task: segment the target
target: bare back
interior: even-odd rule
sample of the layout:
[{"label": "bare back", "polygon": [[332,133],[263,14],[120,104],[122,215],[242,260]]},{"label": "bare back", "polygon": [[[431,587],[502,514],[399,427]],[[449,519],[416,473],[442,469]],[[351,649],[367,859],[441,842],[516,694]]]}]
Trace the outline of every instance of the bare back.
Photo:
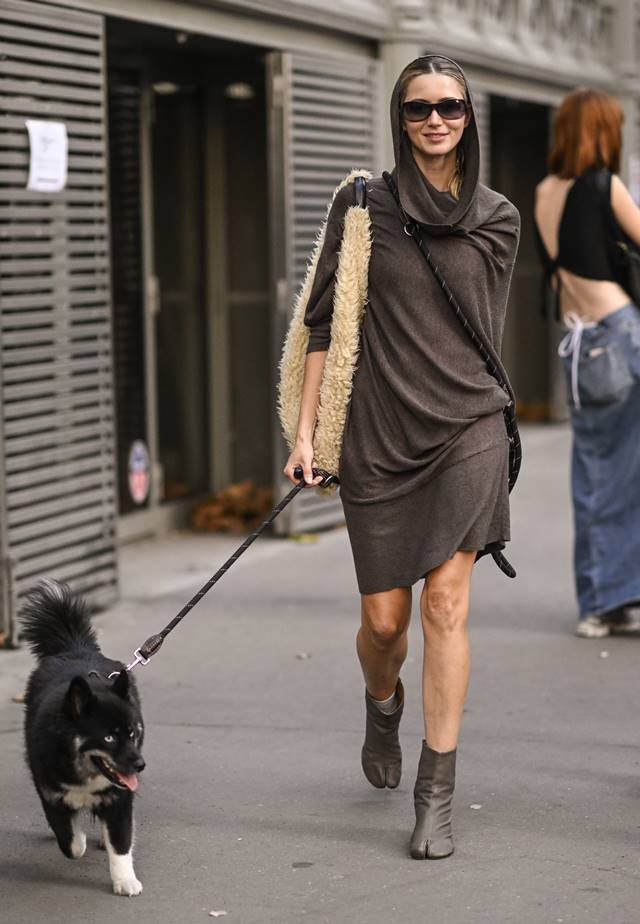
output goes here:
[{"label": "bare back", "polygon": [[[629,302],[629,295],[614,281],[584,278],[563,268],[557,268],[561,283],[560,307],[563,318],[571,312],[587,320],[598,321]],[[555,175],[549,175],[536,187],[534,214],[544,246],[551,258],[556,259],[558,252],[558,239],[560,224],[568,195],[575,179],[562,179]],[[611,186],[612,206],[616,218],[625,232],[640,246],[640,211],[619,178],[614,175]]]}]

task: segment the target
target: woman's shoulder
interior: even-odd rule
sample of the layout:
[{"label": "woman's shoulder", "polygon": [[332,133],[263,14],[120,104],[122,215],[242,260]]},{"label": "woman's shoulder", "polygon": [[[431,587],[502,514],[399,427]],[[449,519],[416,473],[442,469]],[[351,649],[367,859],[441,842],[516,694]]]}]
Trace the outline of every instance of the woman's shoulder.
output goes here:
[{"label": "woman's shoulder", "polygon": [[517,208],[507,197],[495,190],[483,184],[478,184],[477,191],[478,202],[482,214],[487,216],[486,221],[487,224],[503,223],[514,225],[519,229],[520,223],[520,214]]},{"label": "woman's shoulder", "polygon": [[[343,220],[348,209],[356,204],[355,185],[356,176],[363,175],[364,172],[354,171],[347,176],[338,186],[335,190],[333,197],[330,202],[329,215],[329,220]],[[367,191],[371,189],[372,178],[367,175]]]},{"label": "woman's shoulder", "polygon": [[369,190],[378,191],[383,191],[389,192],[389,188],[385,179],[382,175],[373,175],[368,181],[367,186]]},{"label": "woman's shoulder", "polygon": [[537,183],[534,189],[534,198],[544,197],[553,194],[558,188],[560,181],[558,177],[552,174],[547,174],[541,181]]}]

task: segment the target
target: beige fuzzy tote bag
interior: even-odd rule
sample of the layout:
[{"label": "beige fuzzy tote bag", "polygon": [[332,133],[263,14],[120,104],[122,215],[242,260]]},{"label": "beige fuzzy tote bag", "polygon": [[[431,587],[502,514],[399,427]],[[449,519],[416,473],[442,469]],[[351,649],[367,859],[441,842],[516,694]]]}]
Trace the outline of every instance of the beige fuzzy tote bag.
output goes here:
[{"label": "beige fuzzy tote bag", "polygon": [[[371,223],[368,209],[354,204],[347,209],[336,277],[330,343],[325,362],[313,442],[315,465],[338,476],[344,428],[360,346],[360,332],[367,299],[369,262],[371,250]],[[278,391],[278,409],[284,436],[290,450],[295,443],[310,330],[303,322],[325,236],[326,217],[317,238],[304,281],[296,300],[280,363],[280,377]],[[334,196],[357,177],[371,178],[371,173],[356,169],[335,189]]]}]

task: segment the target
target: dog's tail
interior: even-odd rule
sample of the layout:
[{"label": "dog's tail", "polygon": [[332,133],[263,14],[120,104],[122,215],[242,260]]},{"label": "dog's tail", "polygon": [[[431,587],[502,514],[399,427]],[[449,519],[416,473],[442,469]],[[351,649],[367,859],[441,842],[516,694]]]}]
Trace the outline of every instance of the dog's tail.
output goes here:
[{"label": "dog's tail", "polygon": [[34,655],[40,660],[49,655],[56,655],[80,647],[89,648],[99,651],[96,635],[91,625],[87,604],[81,599],[73,595],[69,587],[47,578],[34,587],[27,595],[19,616],[23,637],[27,640]]}]

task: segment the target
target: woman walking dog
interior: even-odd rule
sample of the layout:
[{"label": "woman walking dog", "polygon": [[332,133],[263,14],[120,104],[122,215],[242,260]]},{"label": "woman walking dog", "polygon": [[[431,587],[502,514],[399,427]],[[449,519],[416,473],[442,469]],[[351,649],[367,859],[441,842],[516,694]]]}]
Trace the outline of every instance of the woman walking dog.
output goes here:
[{"label": "woman walking dog", "polygon": [[602,637],[612,632],[640,634],[640,382],[640,312],[629,290],[632,279],[620,264],[623,253],[616,241],[640,244],[640,212],[619,177],[623,114],[618,102],[603,92],[581,87],[568,95],[557,111],[554,142],[549,159],[550,174],[537,187],[535,213],[541,257],[556,296],[557,313],[568,329],[558,349],[565,365],[573,433],[572,484],[574,515],[574,563],[579,612],[576,634],[583,637]]},{"label": "woman walking dog", "polygon": [[[425,729],[414,793],[416,820],[410,850],[415,859],[442,858],[452,854],[451,805],[455,779],[456,750],[470,667],[467,621],[471,574],[477,554],[501,550],[509,538],[508,447],[503,411],[513,396],[496,382],[466,334],[408,229],[416,222],[439,268],[498,367],[506,303],[519,232],[519,213],[505,198],[479,183],[479,142],[471,95],[462,69],[448,58],[431,54],[411,62],[400,75],[390,103],[396,168],[389,185],[382,177],[368,180],[367,197],[372,243],[368,273],[368,298],[362,326],[360,349],[344,433],[340,469],[341,493],[361,598],[361,625],[356,642],[365,682],[366,727],[361,766],[374,787],[398,787],[402,761],[398,732],[405,699],[399,673],[406,656],[412,585],[424,578],[420,605],[424,640],[423,694]],[[284,472],[294,482],[294,467],[301,466],[308,485],[313,484],[314,438],[326,358],[331,342],[336,283],[345,284],[340,258],[346,212],[354,203],[354,184],[346,184],[335,196],[308,296],[305,319],[310,330],[294,444]]]}]

